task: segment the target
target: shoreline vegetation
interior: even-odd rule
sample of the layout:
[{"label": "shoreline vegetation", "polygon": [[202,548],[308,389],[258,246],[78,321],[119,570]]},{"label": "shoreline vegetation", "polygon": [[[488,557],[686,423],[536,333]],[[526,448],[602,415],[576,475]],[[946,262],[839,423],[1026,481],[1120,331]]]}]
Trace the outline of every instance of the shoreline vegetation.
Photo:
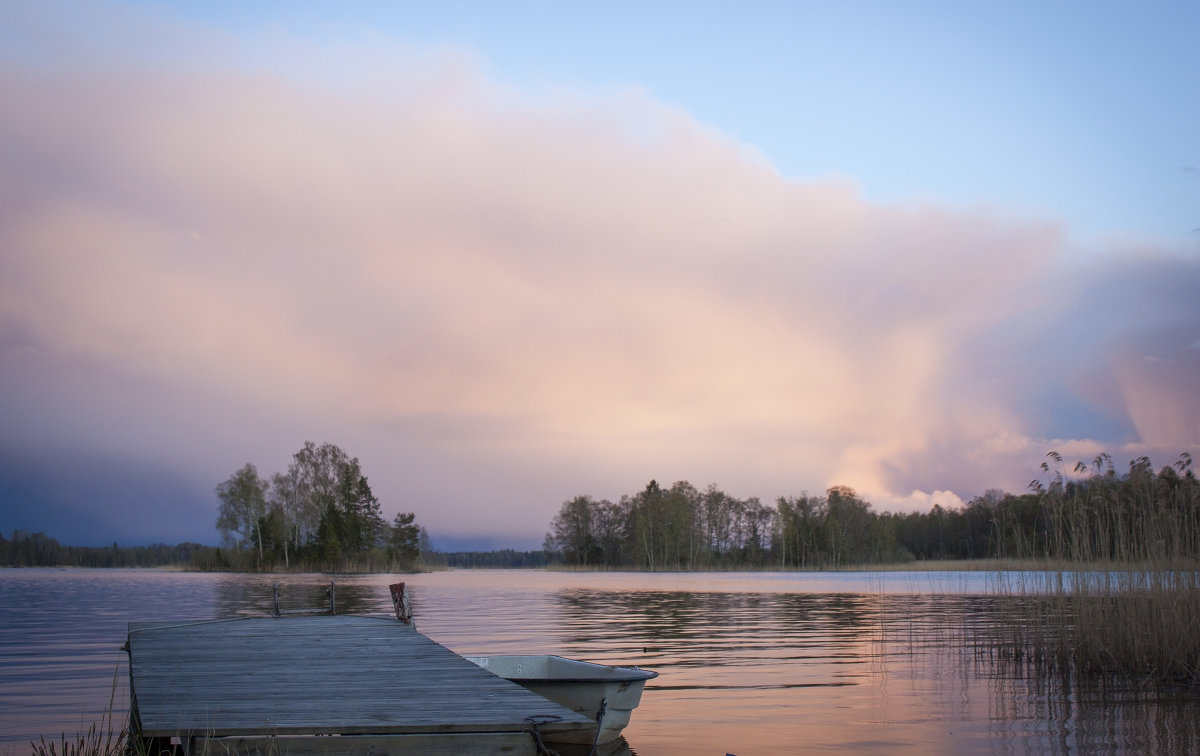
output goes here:
[{"label": "shoreline vegetation", "polygon": [[[536,570],[567,573],[637,573],[660,574],[685,573],[846,573],[931,572],[1056,573],[1091,572],[1147,571],[1157,569],[1153,564],[1135,564],[1107,561],[1085,562],[1032,558],[938,559],[883,563],[853,563],[835,567],[815,566],[713,566],[683,569],[664,567],[654,569],[603,565],[571,565],[546,560],[539,551],[496,556],[496,552],[436,552],[426,555],[428,561],[413,565],[411,569],[401,570],[350,564],[342,565],[337,569],[308,569],[303,564],[287,568],[277,565],[267,569],[203,569],[190,562],[138,563],[99,564],[55,561],[42,563],[18,559],[12,562],[0,562],[0,569],[133,569],[178,572],[301,575],[305,574],[341,576],[380,574],[414,574],[440,572],[450,570]],[[16,530],[13,541],[0,534],[0,539],[17,544],[18,552],[27,541],[56,541],[42,533],[27,534]],[[71,550],[93,547],[62,547]],[[111,547],[94,547],[103,552]]]},{"label": "shoreline vegetation", "polygon": [[[847,564],[836,567],[800,566],[711,566],[684,570],[676,568],[643,568],[591,565],[587,566],[550,562],[538,551],[498,556],[493,552],[472,552],[434,553],[427,555],[428,561],[415,564],[410,569],[402,570],[348,564],[336,569],[307,569],[302,564],[286,568],[277,565],[269,569],[202,569],[189,562],[96,564],[54,561],[42,563],[20,560],[0,563],[0,569],[108,569],[153,570],[167,572],[228,573],[291,575],[307,574],[341,576],[380,574],[414,574],[440,572],[451,570],[534,570],[568,573],[646,573],[650,574],[695,573],[785,573],[992,572],[996,573],[1095,572],[1154,569],[1152,565],[1134,565],[1110,562],[1079,563],[1060,560],[1007,558],[915,560],[902,562]],[[55,541],[42,533],[27,534],[17,530],[14,534],[19,550],[28,539]],[[91,547],[63,547],[71,550]],[[104,551],[111,547],[95,547]],[[12,541],[1,534],[0,539]]]},{"label": "shoreline vegetation", "polygon": [[642,490],[614,501],[582,495],[564,502],[551,522],[543,547],[553,564],[586,568],[619,568],[654,571],[672,570],[813,568],[823,570],[942,561],[1015,560],[1054,563],[1161,563],[1162,557],[1195,561],[1200,554],[1200,490],[1189,453],[1156,473],[1148,457],[1131,460],[1128,474],[1118,475],[1110,457],[1103,454],[1064,473],[1063,457],[1051,451],[1042,467],[1045,480],[1035,479],[1023,495],[990,490],[960,508],[948,509],[935,504],[928,512],[899,513],[874,511],[870,503],[846,486],[832,486],[822,495],[779,496],[771,507],[757,498],[737,499],[712,484],[702,491],[684,480],[665,488],[653,480]]},{"label": "shoreline vegetation", "polygon": [[[915,571],[976,570],[996,572],[997,615],[987,623],[962,628],[929,628],[929,632],[958,631],[966,648],[1026,676],[1149,686],[1177,686],[1200,692],[1200,511],[1200,488],[1188,453],[1156,473],[1148,458],[1133,459],[1127,474],[1118,475],[1108,454],[1065,472],[1063,457],[1052,451],[1025,495],[989,492],[956,511],[935,506],[926,514],[876,513],[848,487],[833,487],[822,496],[779,497],[773,510],[755,499],[736,500],[713,486],[701,492],[685,481],[663,490],[654,480],[642,491],[615,503],[582,495],[563,503],[540,552],[434,553],[408,514],[404,560],[381,539],[360,552],[323,553],[320,560],[285,559],[284,569],[268,556],[265,515],[241,521],[242,538],[223,549],[195,544],[99,548],[62,546],[46,535],[14,532],[11,539],[0,534],[0,566],[163,567],[204,571],[385,572],[481,567],[518,567],[576,571]],[[340,512],[379,511],[356,461],[342,455],[333,477],[352,493],[347,500],[330,499],[315,526],[327,532]],[[115,737],[110,718],[72,740],[32,742],[34,756],[111,756]]]},{"label": "shoreline vegetation", "polygon": [[[823,495],[780,496],[771,508],[755,498],[737,499],[711,485],[702,492],[684,480],[664,489],[652,480],[644,490],[612,502],[583,495],[564,502],[552,521],[541,550],[437,553],[411,513],[402,513],[386,524],[357,462],[333,446],[307,444],[296,459],[334,458],[321,473],[289,469],[288,479],[300,482],[270,488],[249,463],[217,488],[223,506],[218,525],[226,539],[222,547],[200,544],[89,547],[65,546],[46,534],[14,531],[8,539],[0,532],[0,566],[165,567],[203,571],[306,573],[408,572],[470,567],[649,571],[820,571],[961,569],[1044,570],[1131,565],[1200,564],[1200,490],[1188,454],[1156,473],[1147,457],[1133,460],[1127,475],[1117,475],[1107,454],[1064,475],[1061,455],[1050,453],[1058,469],[1042,464],[1047,480],[1034,480],[1025,495],[989,491],[958,509],[933,506],[928,512],[878,513],[851,489],[835,485]],[[288,524],[272,503],[291,498],[315,519],[302,528]],[[249,495],[231,494],[242,477]]]},{"label": "shoreline vegetation", "polygon": [[113,716],[117,695],[120,667],[118,666],[114,671],[108,706],[102,712],[98,721],[93,721],[86,731],[80,730],[74,737],[68,737],[64,731],[57,740],[52,737],[49,741],[43,733],[38,741],[30,741],[32,756],[151,756],[131,747],[128,725],[124,723],[127,718],[123,716],[114,724]]},{"label": "shoreline vegetation", "polygon": [[835,486],[821,496],[780,497],[772,509],[756,499],[736,500],[712,485],[702,493],[685,481],[663,490],[654,480],[642,491],[614,502],[583,496],[564,502],[547,535],[545,549],[575,568],[692,569],[732,568],[845,570],[920,569],[934,564],[961,569],[974,564],[999,572],[994,591],[1006,607],[990,624],[972,628],[964,641],[979,653],[1014,665],[1026,674],[1200,688],[1200,528],[1200,488],[1188,452],[1157,472],[1146,456],[1132,460],[1122,476],[1106,453],[1068,468],[1063,456],[1052,450],[1025,495],[989,492],[956,511],[934,506],[928,514],[877,513],[850,488]]}]

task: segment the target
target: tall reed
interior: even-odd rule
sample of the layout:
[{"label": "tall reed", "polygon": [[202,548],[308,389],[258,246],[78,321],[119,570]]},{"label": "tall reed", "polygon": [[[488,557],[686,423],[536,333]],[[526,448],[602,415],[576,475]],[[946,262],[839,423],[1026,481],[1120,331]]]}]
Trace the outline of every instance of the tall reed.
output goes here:
[{"label": "tall reed", "polygon": [[119,666],[114,672],[110,700],[99,721],[93,721],[86,732],[80,731],[71,739],[63,732],[58,740],[47,740],[43,734],[37,742],[31,741],[32,756],[126,756],[129,743],[128,730],[123,724],[114,728],[113,711],[118,686]]},{"label": "tall reed", "polygon": [[1190,468],[1191,458],[1183,454],[1175,470],[1168,467],[1155,476],[1147,458],[1132,461],[1129,476],[1116,477],[1105,454],[1097,458],[1093,468],[1080,463],[1074,472],[1092,473],[1082,480],[1066,482],[1061,474],[1039,492],[1047,558],[1064,560],[1060,569],[1034,573],[1014,573],[999,578],[999,594],[1008,596],[1019,610],[986,629],[984,643],[1007,659],[1036,671],[1200,687],[1200,486]]}]

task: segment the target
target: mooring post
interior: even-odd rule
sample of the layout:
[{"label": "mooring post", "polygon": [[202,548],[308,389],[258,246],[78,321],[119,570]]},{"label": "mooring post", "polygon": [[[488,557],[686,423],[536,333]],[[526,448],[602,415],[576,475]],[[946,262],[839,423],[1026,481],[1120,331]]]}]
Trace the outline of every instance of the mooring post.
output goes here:
[{"label": "mooring post", "polygon": [[411,606],[404,581],[389,586],[397,619],[403,623],[415,627],[413,619]]},{"label": "mooring post", "polygon": [[329,597],[329,612],[332,616],[336,614],[335,601],[335,583],[331,580],[329,588],[327,592]]},{"label": "mooring post", "polygon": [[277,582],[273,584],[273,615],[278,618],[281,614],[279,603],[279,585]]}]

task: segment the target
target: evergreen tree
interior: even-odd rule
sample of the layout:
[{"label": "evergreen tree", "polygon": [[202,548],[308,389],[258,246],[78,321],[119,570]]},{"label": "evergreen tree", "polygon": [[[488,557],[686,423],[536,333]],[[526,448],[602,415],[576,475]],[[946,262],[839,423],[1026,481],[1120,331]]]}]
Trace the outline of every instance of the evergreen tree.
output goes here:
[{"label": "evergreen tree", "polygon": [[422,540],[423,530],[415,524],[415,514],[409,513],[398,513],[392,521],[389,545],[390,557],[405,571],[412,569],[423,550]]}]

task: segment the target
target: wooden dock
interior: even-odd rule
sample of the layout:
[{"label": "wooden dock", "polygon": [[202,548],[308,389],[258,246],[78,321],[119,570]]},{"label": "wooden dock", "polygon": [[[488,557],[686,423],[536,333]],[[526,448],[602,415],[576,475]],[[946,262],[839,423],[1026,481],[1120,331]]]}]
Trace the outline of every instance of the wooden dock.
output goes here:
[{"label": "wooden dock", "polygon": [[490,673],[393,618],[353,616],[296,616],[181,623],[129,623],[131,731],[154,750],[173,742],[188,754],[363,754],[536,754],[534,721],[542,734],[596,726],[585,717]]}]

